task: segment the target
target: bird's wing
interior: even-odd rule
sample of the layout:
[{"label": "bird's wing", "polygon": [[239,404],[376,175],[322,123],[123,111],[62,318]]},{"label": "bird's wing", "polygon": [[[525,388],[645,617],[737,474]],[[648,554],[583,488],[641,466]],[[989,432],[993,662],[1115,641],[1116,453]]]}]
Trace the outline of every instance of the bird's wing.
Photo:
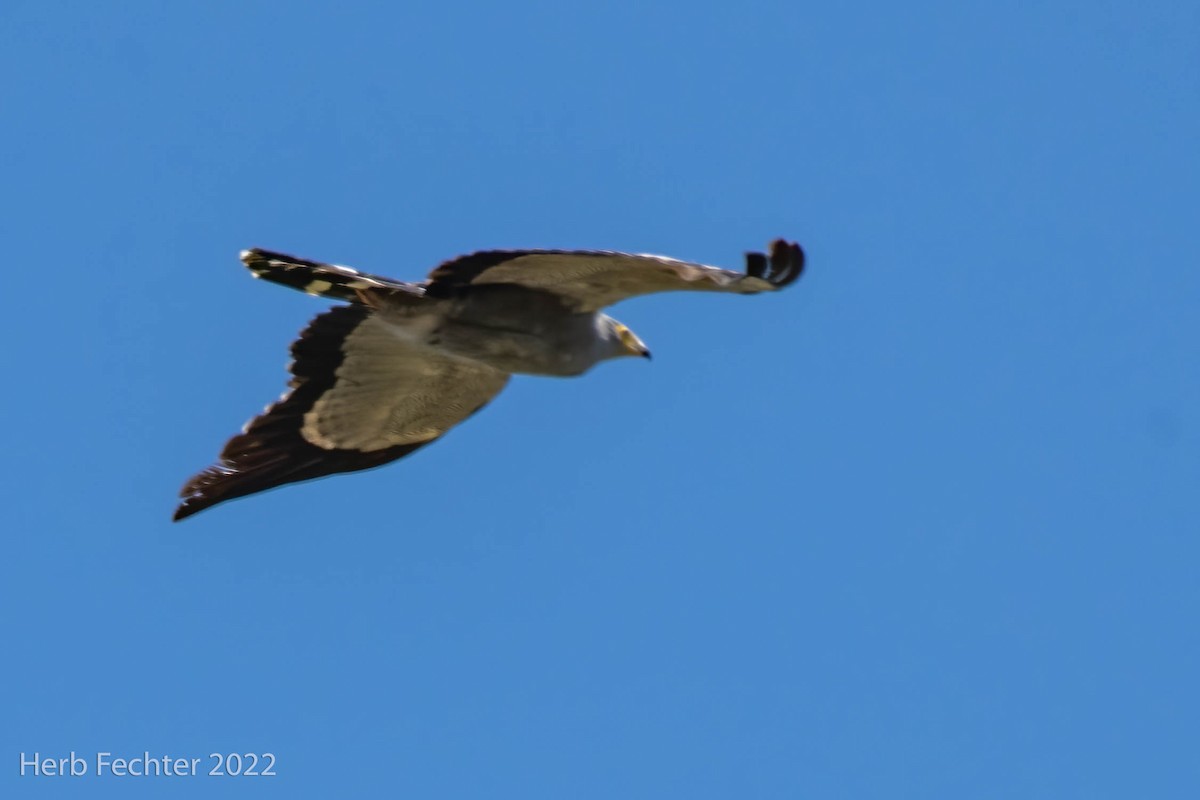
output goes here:
[{"label": "bird's wing", "polygon": [[420,302],[424,294],[423,286],[361,272],[345,266],[313,261],[277,252],[256,248],[242,251],[239,257],[255,277],[302,291],[307,294],[372,306],[365,296],[384,297],[392,304]]},{"label": "bird's wing", "polygon": [[436,439],[488,403],[505,385],[510,375],[480,363],[453,358],[399,337],[396,329],[362,306],[337,307],[316,317],[292,345],[290,390],[225,445],[218,462],[186,482],[174,518],[179,520],[215,504],[288,483],[378,466],[406,455]]},{"label": "bird's wing", "polygon": [[798,278],[804,268],[804,253],[798,244],[777,240],[770,245],[769,254],[747,252],[745,273],[653,255],[643,255],[604,251],[527,250],[519,251],[482,251],[445,262],[430,273],[425,289],[431,297],[446,297],[471,286],[486,284],[510,284],[552,293],[562,297],[567,304],[580,311],[594,311],[627,298],[655,292],[689,290],[753,293],[780,289]]}]

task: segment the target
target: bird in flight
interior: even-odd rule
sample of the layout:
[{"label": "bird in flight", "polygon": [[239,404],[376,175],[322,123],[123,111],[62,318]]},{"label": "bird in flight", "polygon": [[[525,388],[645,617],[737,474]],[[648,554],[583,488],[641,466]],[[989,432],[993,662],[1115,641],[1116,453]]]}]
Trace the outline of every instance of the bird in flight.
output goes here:
[{"label": "bird in flight", "polygon": [[294,482],[379,466],[414,452],[482,408],[503,389],[512,373],[554,376],[579,376],[601,361],[627,356],[650,357],[646,344],[630,329],[600,310],[624,299],[649,293],[682,290],[751,294],[784,288],[801,275],[806,257],[799,245],[776,239],[765,253],[747,252],[745,273],[653,255],[600,251],[527,250],[475,252],[440,264],[420,283],[409,283],[261,249],[242,251],[241,259],[255,277],[345,303],[315,317],[292,345],[289,390],[227,442],[216,463],[185,482],[174,518],[180,520],[219,503]]}]

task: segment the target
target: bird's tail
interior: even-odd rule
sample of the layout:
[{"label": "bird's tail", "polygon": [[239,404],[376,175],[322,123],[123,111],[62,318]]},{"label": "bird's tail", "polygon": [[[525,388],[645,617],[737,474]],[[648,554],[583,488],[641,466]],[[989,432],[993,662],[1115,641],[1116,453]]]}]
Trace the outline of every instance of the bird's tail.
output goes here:
[{"label": "bird's tail", "polygon": [[423,286],[359,272],[349,267],[306,260],[289,255],[254,248],[242,251],[240,255],[242,261],[256,277],[302,291],[308,294],[365,305],[372,305],[372,296],[383,294],[392,297],[399,295],[419,299],[425,295]]}]

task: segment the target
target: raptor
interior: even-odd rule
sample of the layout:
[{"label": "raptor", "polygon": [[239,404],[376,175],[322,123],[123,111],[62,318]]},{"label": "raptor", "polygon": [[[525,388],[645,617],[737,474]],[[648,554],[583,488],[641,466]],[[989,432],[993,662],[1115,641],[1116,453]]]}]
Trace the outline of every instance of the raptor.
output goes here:
[{"label": "raptor", "polygon": [[484,406],[504,388],[512,373],[573,377],[610,358],[651,355],[641,338],[601,309],[627,298],[658,292],[685,290],[751,294],[785,288],[803,273],[805,256],[799,245],[779,239],[764,252],[747,252],[744,273],[655,255],[599,251],[531,250],[483,251],[455,258],[436,267],[423,282],[410,283],[260,249],[242,251],[241,261],[258,278],[345,303],[315,317],[292,345],[289,390],[227,442],[216,463],[185,482],[174,518],[180,520],[219,503],[289,483],[380,466],[428,445]]}]

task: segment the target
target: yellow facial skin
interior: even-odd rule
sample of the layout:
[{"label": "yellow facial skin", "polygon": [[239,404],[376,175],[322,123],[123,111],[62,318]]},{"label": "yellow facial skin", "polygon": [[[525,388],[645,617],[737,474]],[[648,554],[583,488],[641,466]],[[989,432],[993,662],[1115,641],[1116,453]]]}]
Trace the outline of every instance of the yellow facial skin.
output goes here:
[{"label": "yellow facial skin", "polygon": [[628,354],[649,359],[651,356],[650,352],[644,342],[625,325],[618,323],[615,328],[621,342]]}]

